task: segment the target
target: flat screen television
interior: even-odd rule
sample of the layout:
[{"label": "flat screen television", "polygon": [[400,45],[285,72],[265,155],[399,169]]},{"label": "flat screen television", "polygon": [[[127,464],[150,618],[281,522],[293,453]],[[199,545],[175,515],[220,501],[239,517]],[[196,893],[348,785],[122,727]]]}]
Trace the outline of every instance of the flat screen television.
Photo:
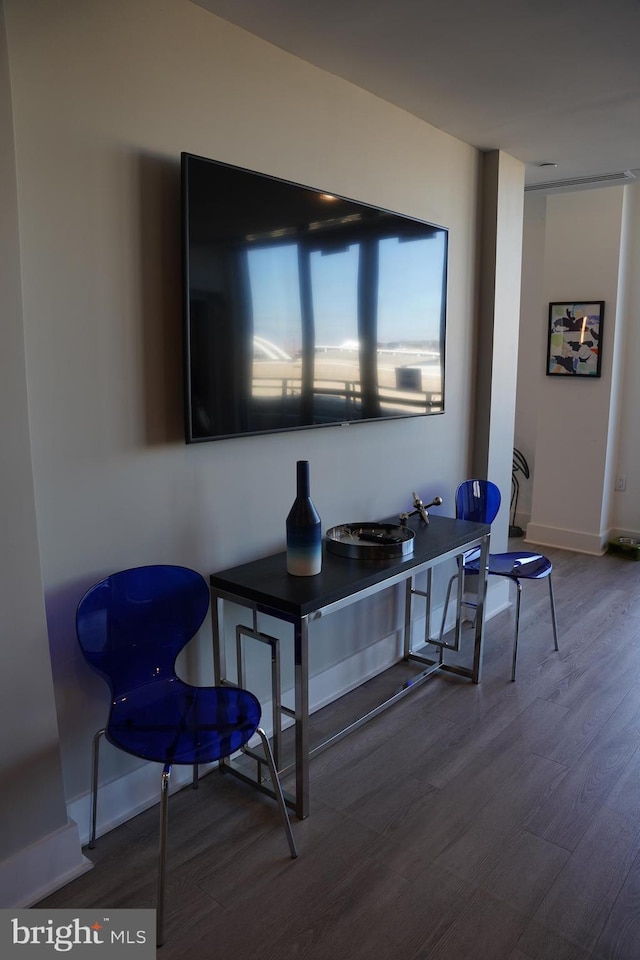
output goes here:
[{"label": "flat screen television", "polygon": [[183,284],[186,439],[187,443],[332,425],[429,415],[444,412],[444,363],[448,233],[445,228],[277,178],[183,152],[182,159]]}]

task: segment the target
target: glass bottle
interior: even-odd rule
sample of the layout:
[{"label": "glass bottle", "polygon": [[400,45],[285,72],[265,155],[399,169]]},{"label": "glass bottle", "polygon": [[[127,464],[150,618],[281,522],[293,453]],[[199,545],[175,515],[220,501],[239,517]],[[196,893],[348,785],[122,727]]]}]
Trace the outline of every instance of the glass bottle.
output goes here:
[{"label": "glass bottle", "polygon": [[322,544],[321,521],[316,509],[310,497],[309,468],[309,461],[297,461],[296,467],[297,487],[297,494],[286,521],[287,572],[296,576],[312,576],[320,573],[322,565]]}]

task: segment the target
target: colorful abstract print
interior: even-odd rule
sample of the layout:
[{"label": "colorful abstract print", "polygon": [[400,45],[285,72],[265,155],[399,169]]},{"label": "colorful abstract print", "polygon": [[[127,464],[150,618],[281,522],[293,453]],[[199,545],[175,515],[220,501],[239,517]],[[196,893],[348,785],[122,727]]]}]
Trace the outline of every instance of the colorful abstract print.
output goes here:
[{"label": "colorful abstract print", "polygon": [[600,344],[602,303],[559,303],[550,305],[550,320],[548,366],[548,373],[581,376],[598,376],[600,372]]}]

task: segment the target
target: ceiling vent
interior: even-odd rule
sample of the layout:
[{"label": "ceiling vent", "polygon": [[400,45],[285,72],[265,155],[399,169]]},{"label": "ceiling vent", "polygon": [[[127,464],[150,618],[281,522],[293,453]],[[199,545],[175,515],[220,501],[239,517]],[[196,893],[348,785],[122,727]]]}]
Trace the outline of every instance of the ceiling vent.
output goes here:
[{"label": "ceiling vent", "polygon": [[528,185],[524,188],[526,192],[538,191],[547,193],[592,188],[603,186],[625,184],[637,180],[640,173],[640,169],[612,173],[572,178]]}]

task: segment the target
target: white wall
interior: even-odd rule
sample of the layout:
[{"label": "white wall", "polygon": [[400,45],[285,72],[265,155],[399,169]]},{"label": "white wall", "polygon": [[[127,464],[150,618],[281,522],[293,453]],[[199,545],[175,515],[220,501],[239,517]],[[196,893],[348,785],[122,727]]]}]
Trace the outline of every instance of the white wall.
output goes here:
[{"label": "white wall", "polygon": [[[609,538],[618,533],[637,534],[640,524],[637,490],[640,479],[640,461],[633,423],[639,400],[636,371],[640,350],[637,315],[640,302],[638,281],[640,209],[638,186],[628,185],[542,197],[528,196],[525,203],[524,258],[515,445],[522,449],[532,468],[532,480],[523,482],[519,514],[521,524],[529,523],[526,537],[534,542],[600,554]],[[545,376],[549,300],[599,299],[605,300],[602,377],[584,383]],[[626,493],[614,493],[614,478],[624,472],[627,482]]]},{"label": "white wall", "polygon": [[625,293],[624,338],[622,342],[623,359],[621,364],[622,382],[622,393],[619,411],[619,427],[614,476],[620,474],[625,477],[626,487],[625,492],[613,492],[612,497],[612,535],[633,536],[640,539],[640,447],[638,425],[638,412],[640,408],[640,285],[640,185],[625,187],[625,200],[624,263],[621,270]]},{"label": "white wall", "polygon": [[[477,151],[382,101],[219,20],[186,0],[5,0],[17,159],[24,323],[38,535],[67,801],[72,810],[86,809],[90,736],[105,718],[107,692],[78,659],[74,630],[75,605],[86,587],[107,572],[146,562],[179,562],[207,573],[283,547],[285,518],[294,494],[294,464],[299,457],[311,460],[313,498],[326,526],[355,517],[392,515],[409,506],[411,491],[445,497],[442,512],[451,514],[454,486],[467,474],[472,443],[471,397],[473,370],[479,160]],[[420,217],[450,228],[449,287],[445,415],[425,419],[232,440],[186,447],[182,441],[179,262],[179,153],[184,150],[228,161]],[[131,811],[136,805],[120,776],[140,774],[136,764],[115,751],[106,751],[103,780],[111,784],[110,803]],[[209,677],[210,645],[206,630],[200,640],[202,676]]]},{"label": "white wall", "polygon": [[491,547],[493,552],[507,550],[510,486],[504,480],[511,477],[513,453],[515,407],[512,401],[516,394],[522,249],[524,165],[511,157],[498,151],[484,156],[482,244],[476,402],[476,441],[473,460],[473,475],[487,478],[498,484],[502,493],[501,507],[492,527]]},{"label": "white wall", "polygon": [[[544,300],[544,255],[547,197],[543,195],[525,194],[522,260],[521,311],[518,358],[515,430],[514,444],[524,455],[532,475],[535,471],[536,441],[539,424],[538,409],[538,394],[544,382],[543,371],[546,346],[546,316]],[[520,485],[516,523],[525,529],[531,517],[531,504],[533,480],[519,476]]]}]

